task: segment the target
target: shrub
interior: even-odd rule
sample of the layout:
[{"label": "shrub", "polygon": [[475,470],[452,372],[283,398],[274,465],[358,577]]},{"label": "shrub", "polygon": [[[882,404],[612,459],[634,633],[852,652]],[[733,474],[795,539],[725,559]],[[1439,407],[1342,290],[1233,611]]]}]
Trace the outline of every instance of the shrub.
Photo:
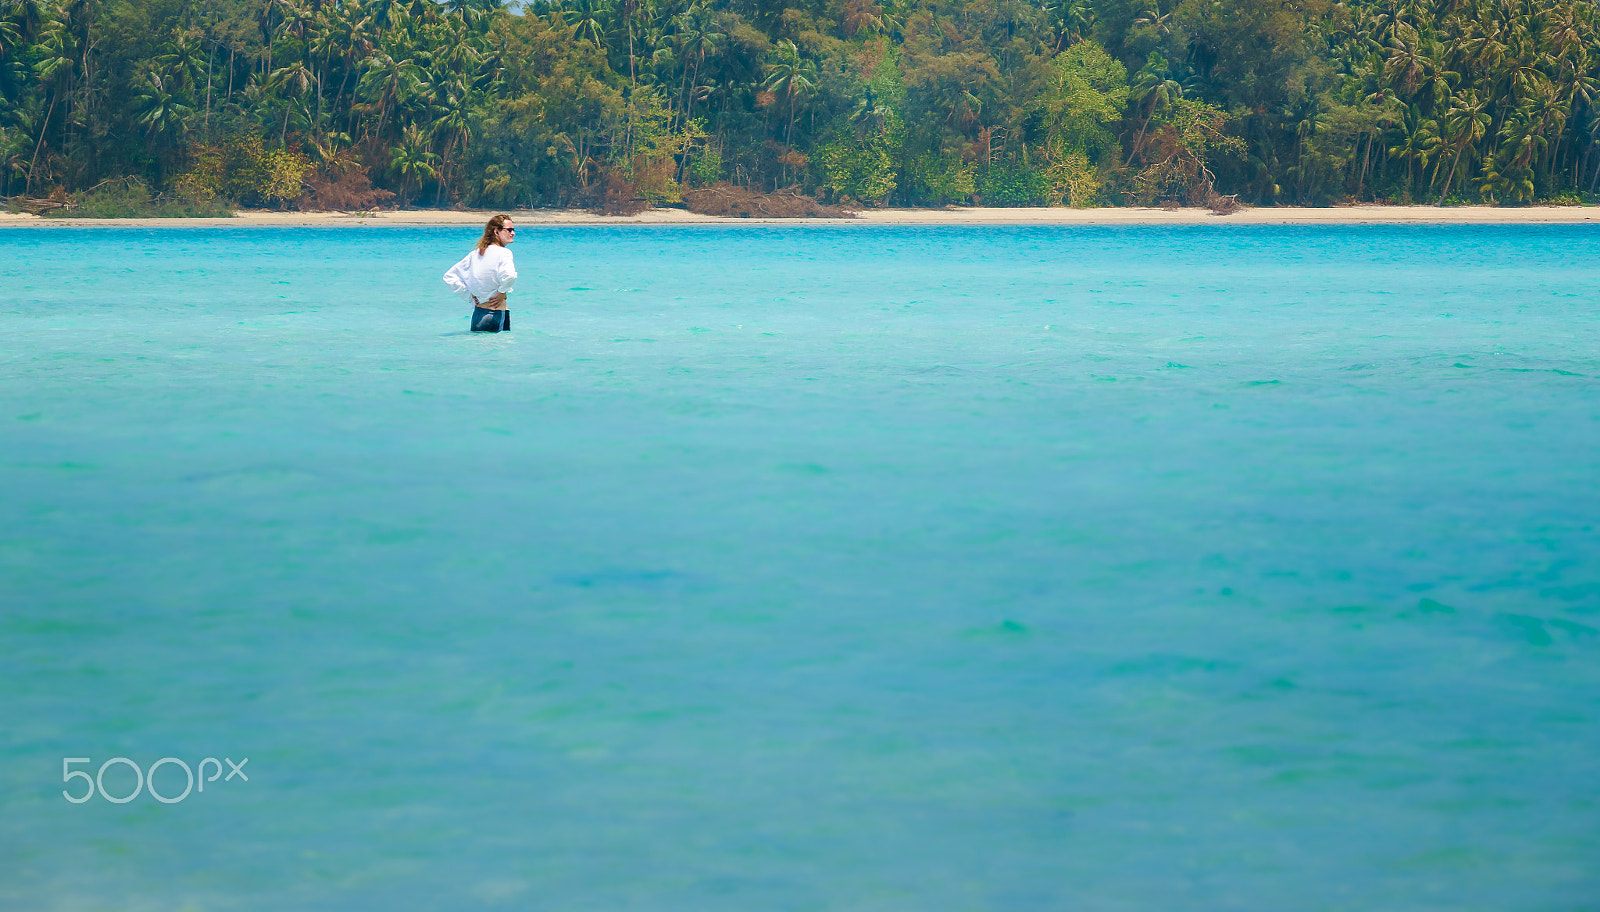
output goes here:
[{"label": "shrub", "polygon": [[891,114],[883,131],[868,131],[859,136],[846,122],[838,124],[813,151],[809,159],[819,186],[826,188],[837,196],[850,196],[874,207],[897,188],[895,161],[903,145],[903,131]]},{"label": "shrub", "polygon": [[1584,195],[1574,190],[1568,190],[1541,201],[1543,205],[1560,206],[1580,206],[1585,204]]},{"label": "shrub", "polygon": [[305,156],[291,150],[265,147],[260,137],[248,136],[232,140],[220,147],[204,147],[194,156],[191,168],[174,180],[173,187],[179,194],[195,199],[232,199],[243,205],[281,207],[302,197],[305,192],[305,179],[314,168]]},{"label": "shrub", "polygon": [[910,162],[907,169],[910,201],[916,203],[939,205],[968,202],[976,190],[976,176],[974,166],[963,161],[958,155],[932,152],[917,157]]},{"label": "shrub", "polygon": [[1042,206],[1048,204],[1051,189],[1049,180],[1045,175],[1025,165],[1013,162],[995,162],[982,176],[978,185],[978,193],[984,204],[1005,207]]},{"label": "shrub", "polygon": [[1045,175],[1050,184],[1049,201],[1052,205],[1069,205],[1074,208],[1087,208],[1097,203],[1104,181],[1085,153],[1074,151],[1060,156],[1046,168]]},{"label": "shrub", "polygon": [[1173,102],[1146,136],[1147,141],[1141,148],[1140,155],[1147,164],[1130,178],[1128,194],[1136,204],[1148,206],[1167,201],[1185,201],[1192,205],[1208,205],[1214,192],[1214,175],[1208,166],[1213,157],[1220,155],[1238,156],[1245,153],[1244,140],[1224,133],[1230,116],[1221,109],[1199,101],[1180,98]]},{"label": "shrub", "polygon": [[93,189],[72,194],[72,207],[57,211],[53,214],[90,218],[133,218],[145,215],[151,204],[151,195],[145,183],[135,177],[107,183]]},{"label": "shrub", "polygon": [[612,166],[621,168],[623,177],[634,188],[636,196],[648,203],[644,208],[682,202],[682,189],[677,179],[680,160],[706,139],[700,121],[691,121],[678,131],[671,128],[672,114],[656,94],[640,92],[630,98],[632,153]]},{"label": "shrub", "polygon": [[689,173],[693,186],[704,187],[715,183],[721,179],[723,165],[721,147],[708,145],[692,157]]},{"label": "shrub", "polygon": [[214,199],[200,199],[182,194],[153,196],[144,182],[137,178],[124,178],[105,182],[93,188],[72,195],[70,205],[47,213],[52,216],[90,218],[134,218],[231,217],[235,214],[227,203]]},{"label": "shrub", "polygon": [[672,155],[653,152],[636,155],[632,163],[632,184],[638,195],[651,206],[682,202],[682,187],[676,180],[677,163]]}]

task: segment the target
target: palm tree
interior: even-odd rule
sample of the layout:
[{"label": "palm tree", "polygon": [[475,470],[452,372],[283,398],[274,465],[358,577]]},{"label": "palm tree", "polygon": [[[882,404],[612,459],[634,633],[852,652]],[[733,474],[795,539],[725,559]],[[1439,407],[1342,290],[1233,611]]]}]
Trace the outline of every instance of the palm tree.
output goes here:
[{"label": "palm tree", "polygon": [[1152,53],[1145,67],[1140,73],[1130,91],[1130,100],[1144,109],[1144,116],[1130,152],[1130,160],[1141,155],[1148,127],[1155,113],[1170,106],[1175,101],[1183,97],[1182,85],[1164,74],[1168,67],[1167,61],[1157,53]]},{"label": "palm tree", "polygon": [[274,43],[277,36],[285,31],[286,24],[293,20],[298,20],[302,13],[300,9],[293,0],[266,0],[256,18],[257,25],[264,38],[265,44],[261,71],[263,75],[269,74],[273,69]]},{"label": "palm tree", "polygon": [[889,116],[893,113],[891,108],[879,99],[874,89],[869,86],[862,97],[858,99],[849,117],[850,121],[861,131],[870,131],[882,133],[886,129]]},{"label": "palm tree", "polygon": [[370,135],[382,137],[390,117],[398,107],[410,100],[419,83],[419,68],[410,58],[398,59],[389,51],[393,48],[378,51],[362,63],[367,69],[358,86],[358,90],[366,95],[376,107],[378,115],[378,124]]},{"label": "palm tree", "polygon": [[846,37],[854,38],[863,33],[869,34],[880,34],[883,28],[882,8],[872,0],[850,0],[842,21],[842,30]]},{"label": "palm tree", "polygon": [[138,78],[134,106],[135,121],[146,127],[151,139],[164,138],[169,145],[176,145],[187,132],[188,124],[195,112],[192,104],[185,104],[179,93],[181,86],[180,81],[170,76],[164,78],[159,72],[147,71]]},{"label": "palm tree", "polygon": [[1425,43],[1410,26],[1402,24],[1396,27],[1384,72],[1392,80],[1400,82],[1402,94],[1409,95],[1415,92],[1420,84],[1436,67]]},{"label": "palm tree", "polygon": [[1404,139],[1400,145],[1389,149],[1390,157],[1404,157],[1407,162],[1407,187],[1414,187],[1414,169],[1419,165],[1424,172],[1443,144],[1435,121],[1423,117],[1418,107],[1414,105],[1408,108],[1400,125]]},{"label": "palm tree", "polygon": [[9,63],[16,57],[18,47],[25,47],[21,23],[8,15],[0,19],[0,63]]},{"label": "palm tree", "polygon": [[1054,5],[1044,4],[1042,11],[1048,19],[1052,51],[1057,53],[1087,37],[1093,29],[1095,18],[1093,0],[1062,0]]},{"label": "palm tree", "polygon": [[1509,116],[1502,127],[1498,154],[1483,178],[1482,185],[1490,193],[1529,202],[1534,196],[1535,186],[1532,164],[1535,157],[1549,143],[1542,133],[1542,119],[1537,106],[1527,105],[1518,109]]},{"label": "palm tree", "polygon": [[16,102],[23,93],[28,71],[24,57],[32,42],[34,36],[25,20],[19,15],[7,11],[0,13],[0,102]]},{"label": "palm tree", "polygon": [[5,19],[15,24],[22,41],[31,41],[38,36],[48,16],[47,5],[41,0],[7,0],[0,10]]},{"label": "palm tree", "polygon": [[1132,25],[1146,29],[1163,37],[1170,36],[1171,32],[1170,22],[1177,12],[1176,7],[1165,14],[1161,14],[1158,6],[1150,6],[1132,21]]},{"label": "palm tree", "polygon": [[717,49],[727,36],[717,30],[714,23],[702,8],[696,8],[683,18],[683,25],[678,37],[680,53],[685,64],[683,86],[680,90],[683,98],[684,123],[691,119],[693,106],[696,99],[699,74],[707,56]]},{"label": "palm tree", "polygon": [[[317,85],[320,98],[320,79],[300,60],[272,72],[267,86],[281,93],[286,93],[296,98],[302,99],[312,85]],[[282,128],[280,132],[280,142],[285,142],[289,117],[290,106],[285,104],[285,114]]]},{"label": "palm tree", "polygon": [[[1444,120],[1445,131],[1454,154],[1438,202],[1442,204],[1443,200],[1447,198],[1462,158],[1467,148],[1478,142],[1486,133],[1491,117],[1484,111],[1489,102],[1469,89],[1464,95],[1452,100],[1452,105]],[[1443,159],[1442,155],[1439,161],[1442,167]]]},{"label": "palm tree", "polygon": [[77,68],[78,48],[74,32],[64,9],[51,10],[53,15],[43,21],[39,31],[40,40],[33,51],[37,56],[33,68],[51,98],[39,130],[34,152],[29,164],[25,192],[31,192],[35,182],[38,159],[46,140],[52,115],[57,105],[68,91]]},{"label": "palm tree", "polygon": [[[348,4],[332,13],[329,25],[330,43],[343,51],[341,66],[343,71],[339,87],[335,90],[333,103],[336,110],[342,102],[351,77],[359,69],[358,62],[368,58],[375,46],[370,34],[375,29],[371,17],[363,13],[352,4]],[[349,122],[348,129],[354,133],[354,119]],[[347,104],[347,110],[354,107]]]},{"label": "palm tree", "polygon": [[608,28],[604,20],[610,16],[612,9],[602,0],[578,0],[571,8],[576,18],[576,38],[589,41],[596,47],[604,51],[609,49],[604,37]]},{"label": "palm tree", "polygon": [[436,172],[432,162],[437,161],[437,155],[427,150],[425,137],[417,127],[408,127],[404,133],[402,142],[394,149],[391,155],[390,163],[402,176],[401,205],[407,202],[407,190],[412,180],[416,179],[420,185],[422,179],[435,176]]},{"label": "palm tree", "polygon": [[448,181],[452,155],[458,150],[466,147],[472,136],[471,124],[463,107],[458,106],[446,112],[433,123],[434,136],[442,138],[443,144],[439,172],[439,195],[436,199],[436,205],[443,205],[443,197]]},{"label": "palm tree", "polygon": [[391,30],[403,23],[408,16],[405,0],[367,0],[362,10],[380,34]]},{"label": "palm tree", "polygon": [[322,115],[324,88],[333,66],[334,57],[340,56],[345,46],[342,25],[345,18],[331,8],[325,8],[318,15],[311,31],[311,35],[306,48],[308,57],[317,59],[321,62],[317,72],[317,115],[319,123]]},{"label": "palm tree", "polygon": [[[792,132],[795,119],[797,95],[810,91],[814,86],[816,71],[815,64],[811,61],[800,57],[794,43],[785,39],[779,43],[777,59],[767,65],[767,79],[763,85],[763,89],[787,100],[790,114],[785,137],[785,146],[792,146]],[[788,182],[788,164],[784,163],[783,181]]]}]

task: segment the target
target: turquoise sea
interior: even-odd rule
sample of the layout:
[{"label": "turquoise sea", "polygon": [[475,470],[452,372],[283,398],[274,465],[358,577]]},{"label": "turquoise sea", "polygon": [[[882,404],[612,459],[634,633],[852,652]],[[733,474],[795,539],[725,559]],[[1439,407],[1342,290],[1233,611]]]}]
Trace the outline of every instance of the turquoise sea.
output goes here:
[{"label": "turquoise sea", "polygon": [[[522,228],[512,335],[473,335],[439,277],[478,235],[470,229],[8,230],[0,233],[0,910],[62,910],[578,910],[599,912],[1197,910],[1600,910],[1600,232],[1588,227],[877,228],[836,227]],[[126,793],[164,757],[151,781],[170,798],[204,757],[247,765],[172,804]]]}]

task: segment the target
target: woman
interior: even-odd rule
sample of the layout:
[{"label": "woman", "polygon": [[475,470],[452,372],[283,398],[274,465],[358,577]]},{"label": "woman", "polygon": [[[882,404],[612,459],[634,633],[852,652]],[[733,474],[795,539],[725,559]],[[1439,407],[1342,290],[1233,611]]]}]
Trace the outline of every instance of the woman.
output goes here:
[{"label": "woman", "polygon": [[511,330],[510,316],[506,296],[512,289],[517,278],[512,255],[507,248],[514,241],[515,227],[508,215],[496,215],[489,220],[475,250],[451,268],[443,277],[444,282],[465,301],[470,300],[474,306],[471,328],[473,332],[498,332]]}]

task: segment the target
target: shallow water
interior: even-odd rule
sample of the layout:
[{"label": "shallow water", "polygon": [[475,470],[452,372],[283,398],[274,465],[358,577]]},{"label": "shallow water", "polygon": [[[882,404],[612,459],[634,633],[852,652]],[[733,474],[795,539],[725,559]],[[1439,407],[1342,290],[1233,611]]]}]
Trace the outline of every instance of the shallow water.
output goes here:
[{"label": "shallow water", "polygon": [[[0,909],[381,910],[1580,910],[1600,907],[1600,234],[1587,227],[750,228],[522,230],[512,335],[476,336],[437,278],[476,238],[465,229],[0,231]],[[216,781],[177,804],[65,800],[62,759],[124,757],[148,767],[161,757],[248,759],[248,780]],[[114,764],[103,781],[113,795],[133,789],[133,772]],[[160,791],[181,792],[183,773],[169,764]]]}]

